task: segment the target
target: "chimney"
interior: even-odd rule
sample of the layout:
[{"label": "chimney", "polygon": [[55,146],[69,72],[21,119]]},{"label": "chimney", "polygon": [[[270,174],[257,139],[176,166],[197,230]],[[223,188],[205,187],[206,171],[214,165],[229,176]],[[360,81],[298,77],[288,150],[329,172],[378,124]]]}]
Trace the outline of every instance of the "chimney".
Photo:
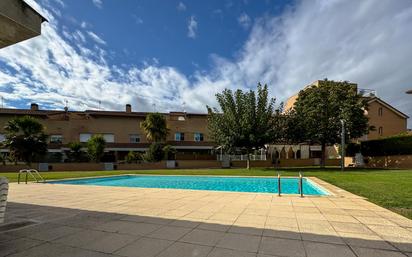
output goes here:
[{"label": "chimney", "polygon": [[39,108],[38,104],[34,103],[31,103],[31,107],[30,110],[35,111],[39,110]]},{"label": "chimney", "polygon": [[126,113],[131,113],[132,109],[131,110],[131,105],[130,104],[126,104]]}]

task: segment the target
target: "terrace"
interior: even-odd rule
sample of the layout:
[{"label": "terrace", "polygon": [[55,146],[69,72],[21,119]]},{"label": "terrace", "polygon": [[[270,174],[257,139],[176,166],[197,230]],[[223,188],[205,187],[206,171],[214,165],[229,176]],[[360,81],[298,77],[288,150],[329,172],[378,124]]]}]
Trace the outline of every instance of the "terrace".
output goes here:
[{"label": "terrace", "polygon": [[326,197],[316,197],[278,196],[274,194],[161,189],[53,184],[11,184],[10,189],[7,222],[32,220],[32,225],[0,234],[0,255],[5,256],[178,256],[207,256],[212,257],[225,256],[312,256],[316,257],[329,256],[332,252],[337,256],[412,256],[412,221],[319,179],[312,180],[334,194]]}]

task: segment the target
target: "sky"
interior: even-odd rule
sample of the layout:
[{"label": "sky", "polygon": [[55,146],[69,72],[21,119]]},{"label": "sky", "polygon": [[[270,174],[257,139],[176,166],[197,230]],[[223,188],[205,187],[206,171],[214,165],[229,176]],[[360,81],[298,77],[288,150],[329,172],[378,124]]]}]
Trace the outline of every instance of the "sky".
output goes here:
[{"label": "sky", "polygon": [[301,0],[188,0],[184,1],[164,0],[24,0],[48,19],[42,26],[42,35],[15,45],[0,49],[0,92],[4,107],[17,108],[28,108],[31,102],[38,103],[42,109],[62,109],[66,105],[72,110],[98,109],[109,110],[124,110],[124,104],[130,103],[134,111],[182,111],[206,113],[206,105],[216,106],[215,94],[225,89],[255,89],[258,82],[269,85],[270,95],[276,98],[279,104],[311,82],[319,79],[344,80],[358,83],[358,88],[375,89],[380,98],[412,117],[412,96],[404,93],[412,87],[412,1],[408,0]]}]

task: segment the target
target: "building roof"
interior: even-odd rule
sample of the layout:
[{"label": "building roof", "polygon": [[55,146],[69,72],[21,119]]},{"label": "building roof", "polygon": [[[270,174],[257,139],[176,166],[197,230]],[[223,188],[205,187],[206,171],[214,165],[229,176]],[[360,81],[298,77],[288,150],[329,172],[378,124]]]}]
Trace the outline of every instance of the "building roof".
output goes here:
[{"label": "building roof", "polygon": [[377,102],[381,104],[395,113],[400,116],[406,119],[407,119],[410,117],[408,116],[391,105],[381,99],[377,97],[372,97],[368,101],[367,100],[368,104],[376,101]]},{"label": "building roof", "polygon": [[[151,112],[137,112],[115,111],[89,110],[86,110],[84,111],[67,111],[69,113],[81,114],[95,116],[128,117],[144,117]],[[13,115],[21,115],[42,116],[46,116],[66,113],[65,110],[44,110],[22,109],[4,108],[0,108],[0,114]],[[168,113],[160,113],[166,115],[175,115],[196,116],[207,116],[207,114],[197,113],[173,112]]]}]

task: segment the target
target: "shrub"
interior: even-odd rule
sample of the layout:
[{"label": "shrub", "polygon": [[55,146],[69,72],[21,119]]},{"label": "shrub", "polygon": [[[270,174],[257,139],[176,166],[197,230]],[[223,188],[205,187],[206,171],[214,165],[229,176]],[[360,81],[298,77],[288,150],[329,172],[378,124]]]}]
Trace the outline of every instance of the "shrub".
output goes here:
[{"label": "shrub", "polygon": [[33,160],[42,156],[47,152],[47,136],[44,132],[44,126],[35,118],[28,116],[14,118],[8,121],[4,129],[6,133],[5,138],[4,146],[10,149],[10,151],[14,153],[15,157],[19,159],[24,160],[27,165],[30,165]]},{"label": "shrub", "polygon": [[170,160],[175,160],[175,157],[176,151],[172,146],[168,145],[167,145],[163,147],[164,157],[165,159]]},{"label": "shrub", "polygon": [[83,150],[82,152],[82,149],[83,145],[79,142],[72,142],[68,144],[69,148],[69,151],[66,151],[66,154],[70,162],[87,162],[88,160],[87,156]]},{"label": "shrub", "polygon": [[163,145],[160,143],[152,143],[149,148],[143,156],[143,159],[148,162],[157,162],[161,161],[164,157]]},{"label": "shrub", "polygon": [[105,139],[100,135],[94,135],[88,140],[87,145],[87,152],[91,160],[92,160],[98,163],[103,156],[104,154],[104,150],[106,143]]},{"label": "shrub", "polygon": [[141,154],[137,152],[129,151],[127,155],[125,160],[126,160],[127,163],[138,163],[141,159],[142,161],[142,156]]},{"label": "shrub", "polygon": [[375,156],[398,155],[405,155],[412,154],[412,135],[405,135],[401,134],[401,135],[394,136],[381,139],[365,141],[361,143],[361,153],[365,156]]}]

